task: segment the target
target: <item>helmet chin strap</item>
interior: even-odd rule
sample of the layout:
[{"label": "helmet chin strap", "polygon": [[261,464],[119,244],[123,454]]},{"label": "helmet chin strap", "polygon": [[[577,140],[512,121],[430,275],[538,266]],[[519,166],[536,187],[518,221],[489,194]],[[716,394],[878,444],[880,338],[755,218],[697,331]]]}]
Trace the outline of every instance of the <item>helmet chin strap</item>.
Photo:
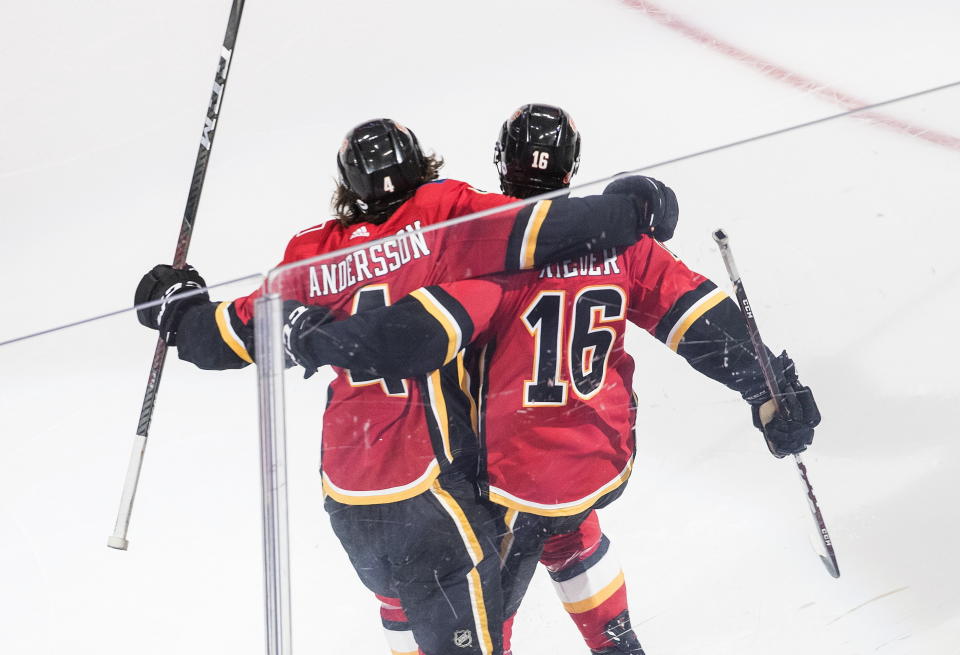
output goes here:
[{"label": "helmet chin strap", "polygon": [[569,187],[567,184],[558,184],[554,186],[549,186],[545,185],[541,186],[519,183],[514,183],[505,178],[501,177],[501,189],[505,195],[522,199],[533,197],[542,194]]}]

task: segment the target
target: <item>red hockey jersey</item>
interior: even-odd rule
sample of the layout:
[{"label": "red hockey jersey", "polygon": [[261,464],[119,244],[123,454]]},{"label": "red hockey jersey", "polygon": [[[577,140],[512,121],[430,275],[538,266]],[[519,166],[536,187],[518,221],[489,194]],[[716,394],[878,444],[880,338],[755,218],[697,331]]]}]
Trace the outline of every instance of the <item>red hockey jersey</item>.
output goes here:
[{"label": "red hockey jersey", "polygon": [[[282,265],[357,246],[353,251],[289,268],[271,291],[279,291],[284,298],[327,307],[339,317],[387,305],[418,287],[500,271],[529,269],[589,247],[628,245],[638,238],[638,208],[627,195],[548,201],[500,212],[487,217],[440,230],[423,231],[430,226],[463,215],[516,202],[514,198],[477,191],[461,181],[446,180],[425,184],[383,224],[359,223],[346,227],[333,220],[295,235],[287,247]],[[427,490],[443,466],[452,462],[460,450],[477,450],[467,408],[471,402],[463,390],[467,377],[461,361],[415,380],[389,379],[340,368],[330,387],[323,422],[322,469],[324,491],[339,501],[350,504],[383,503],[408,498]],[[249,325],[257,292],[218,309],[219,335],[240,359],[252,360],[233,326]]]},{"label": "red hockey jersey", "polygon": [[689,269],[657,241],[646,237],[630,248],[595,253],[543,267],[539,272],[493,276],[419,289],[393,307],[325,326],[312,343],[316,360],[339,364],[348,361],[373,373],[408,374],[455,360],[469,342],[479,347],[479,433],[484,447],[486,492],[494,502],[523,511],[549,516],[578,514],[621,485],[630,474],[634,454],[632,384],[634,361],[623,349],[623,334],[628,320],[650,332],[706,374],[743,392],[761,382],[754,365],[741,315],[730,298],[707,279]]},{"label": "red hockey jersey", "polygon": [[[485,463],[487,493],[493,502],[523,511],[549,516],[578,514],[592,506],[600,497],[622,485],[630,475],[635,449],[633,429],[635,414],[632,390],[634,360],[622,347],[627,319],[652,333],[681,297],[698,289],[707,279],[689,270],[656,241],[648,238],[619,254],[612,251],[546,266],[540,273],[495,277],[489,295],[500,298],[495,307],[469,301],[482,293],[473,282],[440,285],[469,310],[480,345],[479,430]],[[695,309],[705,311],[727,296],[707,284]],[[668,342],[682,336],[682,321]]]}]

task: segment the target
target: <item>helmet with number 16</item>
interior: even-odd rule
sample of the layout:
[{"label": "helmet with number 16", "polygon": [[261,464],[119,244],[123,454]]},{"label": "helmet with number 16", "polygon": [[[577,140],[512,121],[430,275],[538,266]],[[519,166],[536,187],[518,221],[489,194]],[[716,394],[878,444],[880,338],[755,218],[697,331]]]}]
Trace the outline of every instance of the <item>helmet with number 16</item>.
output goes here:
[{"label": "helmet with number 16", "polygon": [[528,104],[520,108],[502,125],[495,149],[494,162],[497,166],[504,194],[519,198],[524,198],[567,187],[578,168],[580,153],[580,134],[568,113],[559,107],[543,104]]}]

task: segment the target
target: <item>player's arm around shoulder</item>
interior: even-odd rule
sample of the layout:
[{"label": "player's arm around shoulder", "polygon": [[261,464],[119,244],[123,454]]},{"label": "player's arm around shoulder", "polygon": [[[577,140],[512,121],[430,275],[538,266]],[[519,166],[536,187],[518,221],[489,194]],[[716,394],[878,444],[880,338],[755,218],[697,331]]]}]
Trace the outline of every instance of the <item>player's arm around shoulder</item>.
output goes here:
[{"label": "player's arm around shoulder", "polygon": [[631,246],[645,235],[652,235],[663,242],[672,237],[679,218],[679,209],[675,193],[660,181],[644,176],[632,175],[615,180],[600,194],[580,198],[562,197],[541,200],[534,204],[523,208],[518,214],[518,223],[524,224],[524,235],[535,235],[534,242],[525,241],[520,248],[520,269],[538,268],[545,264],[594,252]]},{"label": "player's arm around shoulder", "polygon": [[292,359],[309,372],[327,364],[388,378],[407,378],[429,373],[452,361],[491,320],[500,296],[500,288],[495,282],[484,280],[466,280],[447,284],[419,288],[392,305],[361,312],[341,321],[332,321],[332,316],[322,308],[306,308],[298,303],[292,303],[285,309],[287,316],[284,331],[285,346]]}]

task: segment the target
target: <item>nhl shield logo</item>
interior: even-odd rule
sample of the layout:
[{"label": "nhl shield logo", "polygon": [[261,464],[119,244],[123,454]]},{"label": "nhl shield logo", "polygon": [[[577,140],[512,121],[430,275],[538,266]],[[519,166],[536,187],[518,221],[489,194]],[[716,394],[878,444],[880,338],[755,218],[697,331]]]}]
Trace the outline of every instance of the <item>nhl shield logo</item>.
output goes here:
[{"label": "nhl shield logo", "polygon": [[453,637],[453,641],[456,646],[460,648],[469,648],[473,645],[472,632],[468,629],[455,630]]}]

